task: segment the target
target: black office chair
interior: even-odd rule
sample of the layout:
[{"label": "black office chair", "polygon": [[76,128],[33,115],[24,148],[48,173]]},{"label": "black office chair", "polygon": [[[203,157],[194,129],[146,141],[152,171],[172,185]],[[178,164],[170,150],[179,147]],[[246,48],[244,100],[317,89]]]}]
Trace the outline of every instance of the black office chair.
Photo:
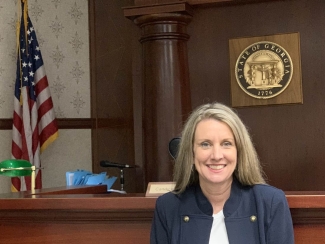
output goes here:
[{"label": "black office chair", "polygon": [[169,143],[169,151],[170,155],[174,158],[172,159],[176,159],[178,151],[178,149],[180,142],[181,138],[180,137],[176,137],[172,139],[171,140]]}]

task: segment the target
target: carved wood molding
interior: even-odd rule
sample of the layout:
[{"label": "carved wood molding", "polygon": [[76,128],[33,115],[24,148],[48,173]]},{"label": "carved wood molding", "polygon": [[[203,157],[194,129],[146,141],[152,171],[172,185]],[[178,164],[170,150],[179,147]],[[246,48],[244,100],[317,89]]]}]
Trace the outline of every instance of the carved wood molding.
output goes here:
[{"label": "carved wood molding", "polygon": [[[59,129],[79,129],[112,128],[129,128],[130,125],[133,124],[133,121],[124,119],[125,118],[97,118],[99,119],[91,118],[72,118],[68,119],[57,119]],[[0,119],[0,130],[11,130],[12,128],[12,119]]]},{"label": "carved wood molding", "polygon": [[[151,222],[153,216],[156,197],[144,198],[146,197],[109,197],[102,195],[91,195],[68,195],[55,197],[54,195],[45,197],[41,197],[26,199],[8,199],[1,201],[0,214],[0,223],[21,222],[46,222],[81,221],[93,222],[104,221],[132,221]],[[321,225],[325,224],[325,216],[324,207],[314,208],[294,207],[290,206],[290,209],[294,225]]]},{"label": "carved wood molding", "polygon": [[325,215],[324,208],[313,208],[309,209],[301,208],[300,209],[290,208],[292,219],[294,224],[297,225],[304,224],[302,225],[311,224],[324,224],[325,222]]},{"label": "carved wood molding", "polygon": [[317,209],[324,209],[325,207],[325,192],[323,191],[287,191],[285,192],[287,199],[288,203],[290,207],[291,208],[295,208],[300,209],[304,208]]},{"label": "carved wood molding", "polygon": [[274,1],[286,1],[284,0],[178,0],[180,1],[172,0],[135,0],[133,8],[142,8],[150,6],[150,7],[154,8],[158,6],[162,6],[168,4],[170,5],[173,4],[187,3],[190,5],[199,7],[210,6],[218,6],[241,5],[251,3],[269,2]]},{"label": "carved wood molding", "polygon": [[[18,218],[20,222],[50,222],[73,221],[126,221],[151,221],[153,216],[154,209],[152,207],[148,209],[120,210],[112,210],[108,209],[96,210],[92,209],[88,210],[82,210],[76,209],[66,210],[54,209],[50,211],[42,209],[33,210],[10,210],[0,211],[1,220],[5,223],[12,222],[16,222]],[[325,218],[324,209],[291,209],[291,213],[294,225],[321,224],[325,224]]]},{"label": "carved wood molding", "polygon": [[194,5],[198,6],[203,5],[201,6],[210,5],[217,5],[221,6],[230,5],[237,5],[251,3],[269,2],[272,1],[285,1],[283,0],[187,0],[187,1],[189,4],[194,6]]},{"label": "carved wood molding", "polygon": [[175,2],[177,3],[160,4],[137,6],[125,7],[124,10],[124,16],[128,18],[133,20],[135,18],[139,16],[148,15],[158,14],[163,13],[186,13],[193,16],[193,12],[191,7],[188,3],[184,2]]},{"label": "carved wood molding", "polygon": [[12,128],[12,123],[13,125],[12,120],[13,119],[0,119],[0,130],[11,130]]},{"label": "carved wood molding", "polygon": [[170,13],[163,13],[159,14],[151,15],[146,15],[138,17],[139,18],[134,19],[134,23],[140,27],[141,27],[142,35],[140,39],[141,43],[149,41],[160,40],[168,40],[173,39],[186,41],[190,38],[186,30],[187,24],[191,21],[192,17],[188,14]]},{"label": "carved wood molding", "polygon": [[[82,118],[80,119],[57,119],[59,129],[89,129],[93,128],[94,119],[88,118]],[[11,130],[13,122],[12,119],[0,119],[0,130]]]},{"label": "carved wood molding", "polygon": [[22,223],[39,222],[48,222],[52,223],[76,221],[93,222],[97,223],[103,221],[107,222],[108,221],[121,222],[130,221],[151,222],[153,217],[153,210],[148,211],[146,210],[135,210],[131,211],[127,210],[119,211],[113,211],[106,209],[101,211],[99,210],[86,210],[82,211],[78,210],[18,210],[12,210],[0,211],[1,220],[0,223],[6,224],[11,223],[16,223],[18,219]]}]

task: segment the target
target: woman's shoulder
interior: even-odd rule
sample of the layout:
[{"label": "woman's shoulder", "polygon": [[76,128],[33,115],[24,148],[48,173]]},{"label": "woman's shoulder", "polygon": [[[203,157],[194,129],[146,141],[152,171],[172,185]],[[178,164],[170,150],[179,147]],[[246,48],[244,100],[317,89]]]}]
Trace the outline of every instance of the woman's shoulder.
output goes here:
[{"label": "woman's shoulder", "polygon": [[280,189],[270,185],[266,184],[256,184],[258,185],[254,185],[252,188],[255,194],[255,197],[262,199],[263,199],[266,201],[272,201],[273,203],[277,201],[281,201],[286,200],[285,193]]},{"label": "woman's shoulder", "polygon": [[193,198],[195,198],[195,193],[194,187],[189,187],[183,192],[179,194],[177,194],[173,192],[169,192],[162,195],[158,197],[157,202],[157,206],[161,205],[168,206],[175,206],[175,207],[179,205],[189,201],[193,201]]},{"label": "woman's shoulder", "polygon": [[168,192],[158,197],[157,199],[155,208],[157,212],[158,213],[163,216],[169,216],[169,218],[172,218],[172,216],[178,213],[180,206],[180,201],[178,195],[177,195],[172,192]]},{"label": "woman's shoulder", "polygon": [[158,197],[156,203],[156,207],[159,209],[163,209],[167,207],[167,208],[176,207],[180,204],[180,200],[178,195],[172,192],[168,192]]},{"label": "woman's shoulder", "polygon": [[172,192],[167,192],[169,193],[166,193],[162,195],[157,198],[157,201],[162,202],[173,202],[178,201],[178,195]]},{"label": "woman's shoulder", "polygon": [[257,184],[252,187],[255,191],[262,192],[272,193],[277,194],[275,193],[282,194],[283,194],[283,191],[280,189],[268,184]]}]

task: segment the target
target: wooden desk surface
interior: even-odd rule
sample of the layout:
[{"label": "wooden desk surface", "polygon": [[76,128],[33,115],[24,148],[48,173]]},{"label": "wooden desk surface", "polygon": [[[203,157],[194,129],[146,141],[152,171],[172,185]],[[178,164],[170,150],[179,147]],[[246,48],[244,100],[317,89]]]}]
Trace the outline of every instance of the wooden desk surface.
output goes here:
[{"label": "wooden desk surface", "polygon": [[[92,243],[149,244],[149,236],[152,218],[157,197],[145,197],[144,193],[138,194],[129,194],[107,193],[105,187],[101,186],[89,187],[53,188],[40,190],[32,194],[28,192],[0,194],[0,243],[79,243]],[[325,235],[325,192],[286,192],[294,224],[296,244],[309,243],[317,244],[324,243]]]},{"label": "wooden desk surface", "polygon": [[44,195],[29,195],[21,196],[18,194],[11,195],[8,197],[2,197],[0,194],[0,210],[40,210],[44,209],[69,210],[88,210],[95,211],[99,210],[116,211],[128,210],[139,211],[153,211],[155,206],[156,198],[150,198],[144,197],[144,193],[132,194],[104,193],[99,194],[76,194],[52,195],[48,194]]},{"label": "wooden desk surface", "polygon": [[[111,193],[107,193],[106,186],[77,186],[52,188],[37,190],[32,195],[31,191],[12,193],[0,194],[0,210],[8,209],[112,209],[152,209],[153,211],[157,197],[145,197],[145,193],[133,193],[127,194]],[[285,192],[290,208],[293,209],[325,209],[325,191],[287,191]],[[16,204],[24,202],[23,205]],[[123,201],[122,205],[118,204]],[[88,204],[84,204],[86,200]]]}]

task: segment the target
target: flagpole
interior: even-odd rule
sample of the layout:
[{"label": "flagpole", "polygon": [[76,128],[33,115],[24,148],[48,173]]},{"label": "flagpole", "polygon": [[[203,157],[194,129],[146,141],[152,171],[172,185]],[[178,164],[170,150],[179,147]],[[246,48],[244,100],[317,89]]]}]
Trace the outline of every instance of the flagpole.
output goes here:
[{"label": "flagpole", "polygon": [[34,164],[31,168],[32,169],[31,180],[31,190],[33,195],[35,192],[35,187],[36,175],[36,171],[35,173],[36,168]]}]

